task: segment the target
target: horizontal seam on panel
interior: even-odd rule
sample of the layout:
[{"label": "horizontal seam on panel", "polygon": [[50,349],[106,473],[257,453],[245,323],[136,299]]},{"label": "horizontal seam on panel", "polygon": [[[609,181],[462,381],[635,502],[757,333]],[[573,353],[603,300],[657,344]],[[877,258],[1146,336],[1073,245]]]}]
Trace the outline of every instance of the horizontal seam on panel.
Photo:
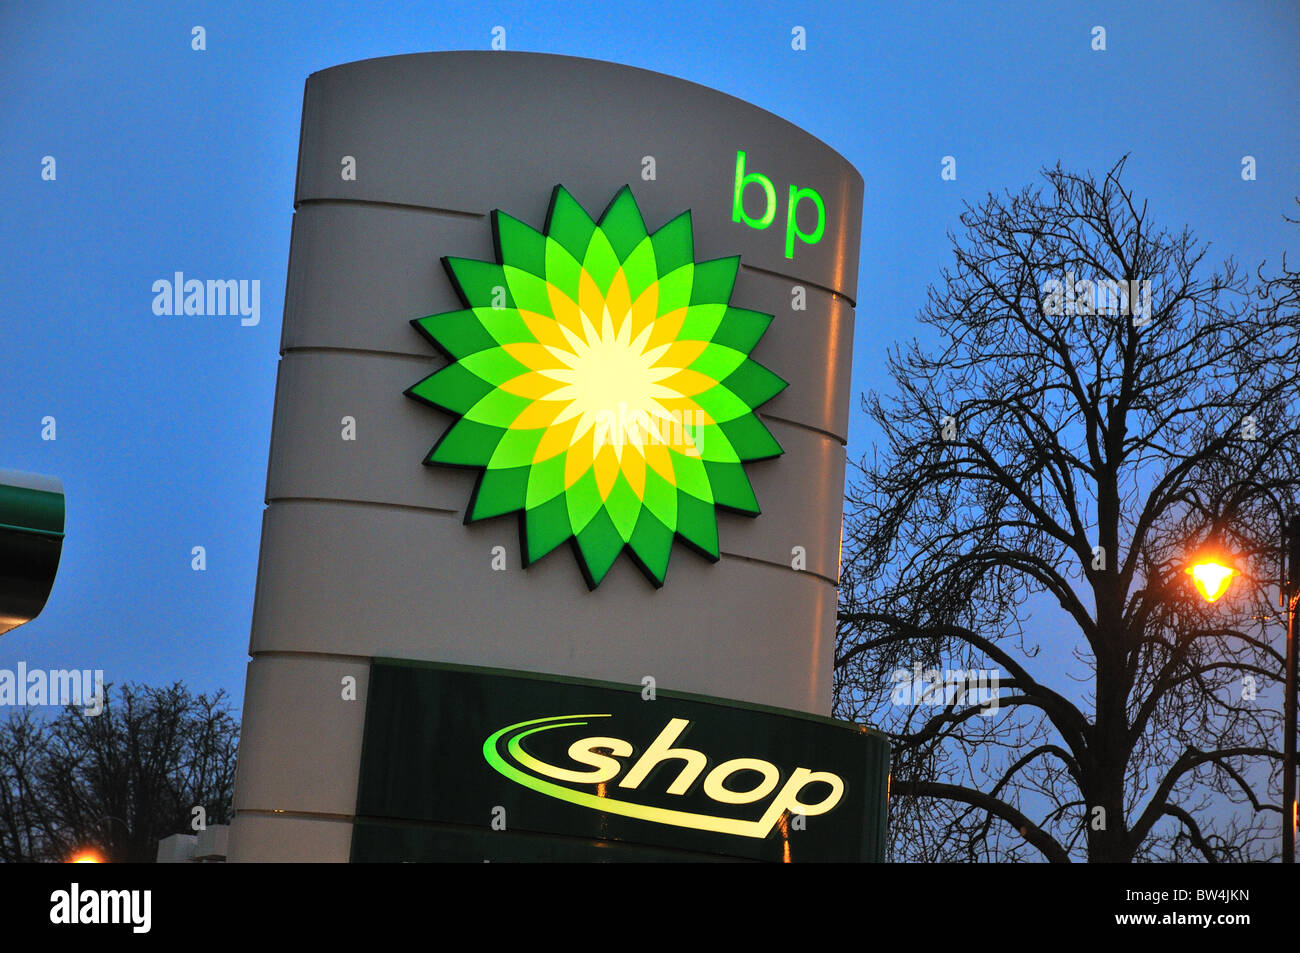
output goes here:
[{"label": "horizontal seam on panel", "polygon": [[379,200],[333,197],[329,198],[298,199],[295,209],[305,206],[340,205],[345,206],[357,206],[420,212],[437,215],[442,215],[479,220],[488,217],[483,213],[414,204]]},{"label": "horizontal seam on panel", "polygon": [[811,576],[824,582],[834,588],[838,588],[838,583],[821,573],[811,570],[796,570],[784,563],[729,551],[720,547],[719,551],[721,555],[778,569],[802,575]]},{"label": "horizontal seam on panel", "polygon": [[[279,503],[304,503],[322,505],[355,506],[367,506],[388,509],[407,510],[436,515],[459,516],[461,511],[415,505],[383,502],[306,497],[277,497],[267,501],[268,505]],[[833,587],[838,587],[837,583],[823,574],[810,570],[794,570],[781,563],[720,549],[721,555],[761,564],[813,576],[827,583]]]},{"label": "horizontal seam on panel", "polygon": [[446,365],[446,360],[432,350],[426,355],[375,349],[313,345],[287,347],[281,350],[281,357],[294,353],[341,353],[368,356],[392,357],[424,362],[441,360]]},{"label": "horizontal seam on panel", "polygon": [[316,820],[322,820],[336,822],[354,823],[355,815],[327,812],[295,811],[266,808],[258,808],[244,807],[236,809],[234,813],[235,819],[242,815],[255,815],[269,817]]},{"label": "horizontal seam on panel", "polygon": [[848,302],[850,307],[856,309],[856,302],[846,294],[824,285],[798,277],[752,265],[746,264],[742,261],[739,267],[743,270],[781,279],[812,287]]},{"label": "horizontal seam on panel", "polygon": [[297,660],[343,661],[353,664],[372,664],[374,656],[314,651],[288,650],[261,650],[250,653],[251,659],[255,661],[261,658],[291,658]]},{"label": "horizontal seam on panel", "polygon": [[842,446],[847,446],[847,441],[838,435],[818,427],[773,414],[765,413],[760,411],[759,416],[807,431],[831,438]]},{"label": "horizontal seam on panel", "polygon": [[360,506],[402,510],[411,510],[425,514],[460,517],[462,510],[419,505],[368,500],[359,500],[321,497],[277,496],[266,500],[268,507],[277,503],[304,503],[320,505],[351,506]]}]

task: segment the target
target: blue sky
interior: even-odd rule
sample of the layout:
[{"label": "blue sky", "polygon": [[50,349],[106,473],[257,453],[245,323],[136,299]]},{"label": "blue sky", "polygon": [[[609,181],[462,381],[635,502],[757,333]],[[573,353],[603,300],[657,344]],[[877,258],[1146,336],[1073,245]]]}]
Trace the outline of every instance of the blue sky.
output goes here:
[{"label": "blue sky", "polygon": [[[308,73],[340,63],[393,53],[488,48],[493,26],[504,26],[509,49],[587,56],[661,71],[725,91],[781,115],[829,143],[857,166],[866,182],[853,390],[889,387],[881,365],[888,345],[922,333],[914,315],[949,256],[946,235],[966,202],[1036,182],[1044,165],[1100,172],[1131,152],[1125,178],[1165,228],[1189,227],[1212,246],[1211,258],[1232,255],[1249,268],[1300,251],[1300,231],[1282,221],[1299,193],[1300,7],[1293,3],[848,3],[736,5],[687,3],[473,4],[23,4],[0,2],[0,169],[8,200],[0,226],[0,334],[7,361],[0,402],[0,467],[59,475],[69,496],[68,540],[52,600],[41,618],[0,638],[0,667],[102,668],[110,681],[185,682],[197,690],[226,689],[241,702],[256,571],[303,86]],[[250,328],[231,318],[156,316],[151,283],[176,271],[261,280],[261,322]],[[855,410],[849,454],[868,452],[873,433]],[[944,155],[957,158],[957,181],[939,178]],[[1241,180],[1243,155],[1256,156],[1258,179]],[[191,548],[206,548],[207,571],[191,571]],[[806,27],[807,51],[791,50],[792,27]],[[191,50],[191,28],[205,27],[207,50]],[[1106,51],[1089,48],[1095,25],[1106,27]],[[46,416],[56,419],[57,440],[40,438]],[[55,157],[55,181],[41,179],[44,156]]]}]

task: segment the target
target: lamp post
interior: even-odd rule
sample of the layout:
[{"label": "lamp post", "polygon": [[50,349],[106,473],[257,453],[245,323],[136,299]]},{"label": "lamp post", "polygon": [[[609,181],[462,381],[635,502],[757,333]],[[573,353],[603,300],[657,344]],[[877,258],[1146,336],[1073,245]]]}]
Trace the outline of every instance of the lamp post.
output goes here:
[{"label": "lamp post", "polygon": [[[1282,527],[1282,570],[1280,575],[1281,597],[1286,610],[1286,640],[1283,759],[1282,824],[1282,863],[1295,863],[1295,838],[1298,819],[1296,798],[1297,646],[1296,616],[1300,595],[1300,514],[1295,514]],[[1207,555],[1196,559],[1185,570],[1207,602],[1213,603],[1223,595],[1238,571],[1222,558]]]},{"label": "lamp post", "polygon": [[1287,641],[1284,723],[1283,802],[1284,813],[1283,830],[1283,863],[1294,863],[1294,848],[1297,819],[1296,800],[1296,739],[1297,637],[1296,626],[1297,604],[1300,600],[1300,514],[1292,516],[1284,532],[1284,540],[1288,563],[1284,581],[1283,597],[1286,603]]}]

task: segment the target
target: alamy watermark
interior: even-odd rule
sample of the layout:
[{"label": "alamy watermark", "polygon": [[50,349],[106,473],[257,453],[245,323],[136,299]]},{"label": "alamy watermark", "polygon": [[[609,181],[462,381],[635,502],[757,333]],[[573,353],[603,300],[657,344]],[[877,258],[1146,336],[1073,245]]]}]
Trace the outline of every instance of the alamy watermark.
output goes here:
[{"label": "alamy watermark", "polygon": [[151,925],[152,890],[146,889],[104,889],[82,888],[78,882],[72,882],[67,890],[56,890],[50,894],[51,907],[49,915],[50,923],[56,925],[119,925],[130,926],[134,934],[150,933]]},{"label": "alamy watermark", "polygon": [[260,279],[234,279],[185,279],[183,272],[175,272],[172,279],[163,278],[154,281],[152,287],[155,296],[152,303],[153,314],[160,316],[184,315],[211,316],[240,315],[240,325],[249,327],[260,324]]},{"label": "alamy watermark", "polygon": [[980,715],[989,716],[998,710],[1000,674],[997,670],[973,669],[924,669],[919,661],[910,669],[904,668],[896,669],[891,676],[892,681],[891,702],[896,705],[919,705],[948,706],[962,704],[981,707]]},{"label": "alamy watermark", "polygon": [[86,716],[99,716],[104,710],[104,674],[102,670],[28,669],[25,662],[19,662],[16,670],[0,668],[0,706],[31,706],[82,707]]},{"label": "alamy watermark", "polygon": [[594,442],[596,449],[608,444],[620,448],[630,443],[637,446],[661,444],[678,450],[687,456],[700,457],[704,424],[711,422],[705,411],[693,410],[677,411],[653,415],[642,409],[630,410],[625,402],[620,402],[616,411],[611,409],[601,409],[596,415],[594,430]]},{"label": "alamy watermark", "polygon": [[1076,279],[1074,271],[1067,271],[1064,280],[1053,278],[1043,282],[1041,305],[1043,314],[1052,316],[1071,315],[1128,315],[1134,317],[1134,325],[1140,327],[1152,323],[1152,292],[1150,280],[1117,281],[1112,279]]}]

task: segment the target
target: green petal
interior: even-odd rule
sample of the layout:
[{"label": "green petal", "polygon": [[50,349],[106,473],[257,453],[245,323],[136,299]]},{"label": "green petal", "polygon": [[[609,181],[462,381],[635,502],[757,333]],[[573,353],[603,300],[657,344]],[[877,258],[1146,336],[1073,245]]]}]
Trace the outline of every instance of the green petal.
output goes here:
[{"label": "green petal", "polygon": [[744,461],[763,459],[777,456],[783,453],[782,448],[759,419],[753,413],[721,424],[722,428],[731,444]]},{"label": "green petal", "polygon": [[631,488],[623,474],[620,472],[605,502],[604,507],[622,541],[629,541],[634,530],[642,508],[642,502]]},{"label": "green petal", "polygon": [[722,463],[706,461],[705,466],[708,473],[716,505],[752,514],[758,514],[760,510],[749,480],[742,465],[738,463]]},{"label": "green petal", "polygon": [[576,534],[588,525],[594,517],[602,508],[602,502],[593,471],[589,468],[564,494],[568,506],[569,522]]},{"label": "green petal", "polygon": [[[692,370],[705,375],[715,381],[721,382],[733,373],[747,359],[744,353],[721,345],[709,344],[702,351],[687,367]],[[700,309],[692,309],[693,312]]]},{"label": "green petal", "polygon": [[539,507],[526,510],[524,518],[526,559],[529,564],[535,562],[573,536],[564,496],[559,495]]},{"label": "green petal", "polygon": [[719,385],[695,395],[693,399],[714,421],[720,424],[751,413],[751,406],[738,397],[725,386]]},{"label": "green petal", "polygon": [[539,277],[546,276],[545,236],[519,220],[498,210],[493,212],[499,254],[502,262],[516,268],[525,270]]},{"label": "green petal", "polygon": [[547,282],[576,302],[578,298],[579,279],[582,269],[580,261],[573,256],[568,249],[554,239],[548,237],[546,244],[546,256]]},{"label": "green petal", "polygon": [[679,520],[682,512],[682,500],[685,495],[709,504],[713,502],[712,492],[707,473],[702,460],[670,449],[669,453],[673,463],[678,493]]},{"label": "green petal", "polygon": [[721,383],[750,407],[756,409],[786,388],[789,384],[782,378],[753,360],[747,359]]},{"label": "green petal", "polygon": [[655,252],[655,257],[660,275],[665,275],[685,265],[694,263],[693,235],[691,214],[688,210],[667,223],[651,236]]},{"label": "green petal", "polygon": [[514,307],[503,267],[499,264],[469,259],[448,257],[444,259],[452,272],[461,295],[468,305],[476,307],[492,307],[496,305],[504,307]]},{"label": "green petal", "polygon": [[624,540],[615,528],[608,514],[602,509],[596,513],[588,524],[577,535],[577,541],[588,578],[589,585],[593,588],[601,582],[624,547]]},{"label": "green petal", "polygon": [[726,305],[712,303],[691,305],[678,337],[681,340],[711,342],[719,325],[725,316]]},{"label": "green petal", "polygon": [[636,201],[629,187],[625,185],[618,193],[600,220],[600,228],[607,237],[619,260],[624,261],[639,244],[648,237],[644,222]]},{"label": "green petal", "polygon": [[456,360],[481,350],[496,347],[498,343],[483,326],[480,320],[472,310],[459,310],[415,319],[413,324],[442,350]]},{"label": "green petal", "polygon": [[658,315],[662,315],[689,306],[694,270],[694,265],[688,263],[661,277],[659,283]]},{"label": "green petal", "polygon": [[683,495],[679,503],[679,517],[677,527],[677,534],[714,560],[719,559],[719,552],[715,511],[713,505],[688,495]]},{"label": "green petal", "polygon": [[733,446],[727,434],[719,424],[704,424],[697,427],[693,436],[698,453],[698,458],[703,462],[737,463],[744,459]]},{"label": "green petal", "polygon": [[505,434],[505,430],[460,418],[455,422],[429,454],[426,462],[465,466],[486,466],[497,444]]},{"label": "green petal", "polygon": [[[564,492],[565,454],[559,454],[548,459],[532,465],[528,485],[526,505],[530,510],[543,505],[557,497],[562,497]],[[566,509],[565,521],[567,526],[568,517]]]},{"label": "green petal", "polygon": [[461,358],[460,363],[473,374],[499,387],[503,384],[532,370],[499,347],[474,352]]},{"label": "green petal", "polygon": [[768,314],[739,308],[727,307],[723,318],[712,337],[714,343],[736,349],[748,355],[771,324],[773,316]]},{"label": "green petal", "polygon": [[469,520],[474,521],[507,514],[524,508],[528,473],[528,467],[485,470],[477,486],[470,512]]},{"label": "green petal", "polygon": [[517,417],[534,402],[529,398],[517,395],[500,388],[494,388],[464,414],[464,419],[507,429]]},{"label": "green petal", "polygon": [[607,291],[620,268],[620,259],[603,230],[598,229],[592,234],[583,263],[583,268],[594,281],[602,293]]},{"label": "green petal", "polygon": [[461,363],[453,363],[417,383],[407,393],[421,400],[455,414],[464,414],[486,395],[494,390],[494,386],[471,373]]},{"label": "green petal", "polygon": [[648,510],[643,508],[629,544],[631,553],[645,573],[650,576],[657,586],[663,585],[670,556],[673,537],[673,531]]},{"label": "green petal", "polygon": [[695,274],[691,304],[725,304],[730,300],[740,260],[738,255],[699,263],[695,267]]},{"label": "green petal", "polygon": [[[545,280],[525,270],[508,265],[503,268],[508,283],[510,295],[517,308],[547,316],[552,316],[548,287]],[[529,340],[533,337],[530,332],[526,337],[517,337],[512,340]]]},{"label": "green petal", "polygon": [[488,467],[501,469],[527,466],[531,463],[536,448],[544,433],[542,429],[521,430],[511,429],[506,432],[498,443],[488,463]]},{"label": "green petal", "polygon": [[558,186],[554,191],[547,224],[547,235],[562,245],[572,257],[579,261],[583,260],[592,235],[597,225],[567,190]]},{"label": "green petal", "polygon": [[534,341],[535,337],[520,315],[517,309],[513,307],[499,309],[478,307],[473,309],[474,314],[484,329],[498,345],[503,344]]},{"label": "green petal", "polygon": [[659,275],[656,267],[653,242],[647,237],[642,240],[623,262],[622,267],[628,283],[631,299],[635,302],[646,289],[657,282]]},{"label": "green petal", "polygon": [[678,490],[651,468],[647,467],[644,497],[644,507],[656,516],[660,522],[670,527],[677,523],[677,510]]}]

